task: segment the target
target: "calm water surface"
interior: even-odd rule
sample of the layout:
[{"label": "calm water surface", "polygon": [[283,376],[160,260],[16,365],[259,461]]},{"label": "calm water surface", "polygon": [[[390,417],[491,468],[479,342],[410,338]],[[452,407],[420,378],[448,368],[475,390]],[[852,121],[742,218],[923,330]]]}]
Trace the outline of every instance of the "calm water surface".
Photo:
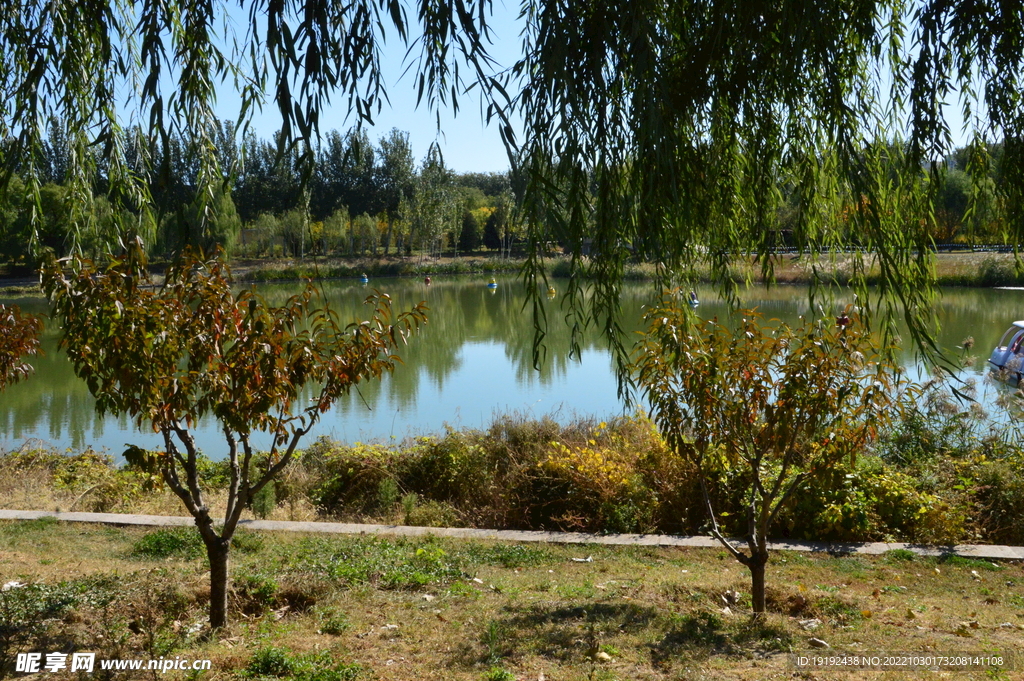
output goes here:
[{"label": "calm water surface", "polygon": [[[530,311],[523,311],[524,289],[512,279],[501,280],[498,290],[487,290],[484,277],[440,278],[428,287],[419,279],[379,279],[370,283],[391,295],[398,311],[423,300],[430,306],[429,323],[401,354],[405,363],[379,383],[368,383],[342,400],[324,417],[314,435],[326,435],[342,441],[375,441],[436,432],[445,427],[486,427],[496,415],[515,411],[531,418],[550,414],[565,422],[578,415],[607,418],[621,413],[611,357],[596,332],[586,336],[579,362],[568,358],[569,333],[557,311],[558,297],[552,301],[547,349],[540,371],[533,370],[531,349],[533,335]],[[49,325],[44,336],[45,357],[35,360],[36,375],[0,394],[0,448],[11,449],[35,438],[58,447],[79,449],[88,446],[120,454],[128,442],[153,449],[162,445],[156,434],[137,430],[127,418],[96,416],[93,399],[82,381],[75,377],[65,356],[56,350],[57,330]],[[980,377],[986,356],[1011,321],[1024,318],[1024,291],[973,289],[946,289],[939,304],[940,343],[951,348],[973,335],[980,360],[972,371]],[[765,315],[791,321],[811,311],[803,287],[780,287],[770,290],[752,289],[743,296],[745,306],[758,306]],[[327,282],[324,287],[332,305],[352,319],[365,314],[362,302],[369,289],[355,282]],[[629,284],[623,291],[621,310],[624,329],[638,330],[642,306],[657,299],[650,284]],[[222,454],[222,437],[212,424],[201,425],[198,439],[206,454],[218,459]],[[298,289],[295,284],[260,287],[262,294],[279,304]],[[702,294],[701,316],[726,315],[727,307],[708,293]],[[47,311],[40,298],[3,299],[35,312]],[[983,400],[990,401],[997,389],[979,380]],[[914,353],[905,353],[904,362],[915,368]]]}]

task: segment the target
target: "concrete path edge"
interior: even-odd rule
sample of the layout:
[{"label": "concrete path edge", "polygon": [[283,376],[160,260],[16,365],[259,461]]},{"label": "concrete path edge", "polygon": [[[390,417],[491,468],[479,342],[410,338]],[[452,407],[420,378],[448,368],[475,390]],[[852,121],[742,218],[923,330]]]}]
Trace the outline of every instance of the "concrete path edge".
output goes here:
[{"label": "concrete path edge", "polygon": [[[636,546],[662,546],[720,548],[719,542],[711,537],[631,534],[596,534],[563,532],[421,527],[413,526],[256,520],[242,520],[239,525],[251,530],[366,535],[426,536],[481,540]],[[967,544],[948,546],[939,546],[907,543],[774,541],[769,543],[769,549],[844,554],[879,555],[891,550],[902,549],[926,556],[954,555],[963,557],[994,560],[1024,560],[1024,547]],[[0,520],[35,520],[50,516],[60,521],[130,526],[165,527],[194,525],[191,517],[128,514],[10,510],[0,509]]]}]

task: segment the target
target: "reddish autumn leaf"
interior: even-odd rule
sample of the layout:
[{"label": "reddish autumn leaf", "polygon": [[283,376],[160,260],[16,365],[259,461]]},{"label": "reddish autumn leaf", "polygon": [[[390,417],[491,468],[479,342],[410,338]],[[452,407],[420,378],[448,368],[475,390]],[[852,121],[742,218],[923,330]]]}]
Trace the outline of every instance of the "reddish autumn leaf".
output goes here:
[{"label": "reddish autumn leaf", "polygon": [[42,320],[37,316],[23,314],[17,305],[0,305],[0,390],[27,377],[33,368],[22,358],[39,354],[39,335],[42,330]]}]

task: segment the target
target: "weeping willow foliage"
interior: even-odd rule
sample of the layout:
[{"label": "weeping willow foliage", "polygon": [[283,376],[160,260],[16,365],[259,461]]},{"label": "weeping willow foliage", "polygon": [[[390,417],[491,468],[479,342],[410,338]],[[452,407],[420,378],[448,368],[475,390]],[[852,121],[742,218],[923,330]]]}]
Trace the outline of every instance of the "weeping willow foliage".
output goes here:
[{"label": "weeping willow foliage", "polygon": [[[69,182],[73,225],[88,220],[97,173],[118,217],[122,234],[137,234],[150,204],[150,188],[167,176],[158,165],[175,134],[199,148],[197,212],[208,213],[227,174],[218,157],[213,112],[217,93],[232,89],[240,98],[239,130],[266,101],[282,116],[281,151],[295,154],[307,180],[312,171],[321,113],[332,99],[341,99],[355,120],[369,122],[387,97],[381,74],[382,50],[406,50],[419,99],[434,110],[458,104],[471,88],[485,98],[487,120],[496,120],[511,158],[530,250],[524,276],[540,280],[542,254],[551,239],[568,244],[574,274],[559,301],[577,336],[588,323],[599,323],[614,342],[622,375],[628,358],[615,316],[624,267],[632,258],[655,261],[663,284],[691,279],[702,266],[728,291],[730,262],[744,255],[754,256],[769,279],[781,235],[776,211],[784,197],[797,208],[788,239],[811,253],[834,253],[854,246],[854,283],[863,295],[872,267],[882,296],[870,304],[887,329],[901,313],[926,350],[933,330],[928,312],[934,292],[930,244],[933,198],[952,139],[941,109],[945,101],[961,108],[972,138],[969,169],[977,183],[987,174],[986,142],[1004,143],[999,194],[1010,242],[1019,244],[1024,225],[1024,108],[1021,103],[1024,14],[1019,4],[979,0],[817,0],[522,0],[522,59],[508,70],[495,73],[487,53],[491,0],[127,0],[23,0],[0,6],[0,132],[6,176],[22,175],[32,195],[38,197],[37,161],[48,120],[64,120],[72,159]],[[538,348],[546,323],[544,287],[534,287]]]},{"label": "weeping willow foliage", "polygon": [[[1005,140],[1007,153],[1001,197],[1007,207],[1009,238],[1016,244],[1021,234],[1022,169],[1020,84],[1024,30],[1021,6],[989,2],[922,2],[843,0],[836,2],[721,0],[579,0],[571,2],[525,1],[524,56],[505,82],[525,123],[525,137],[517,149],[532,247],[526,277],[542,278],[540,255],[546,240],[569,243],[575,271],[563,299],[575,330],[596,321],[616,343],[621,376],[627,360],[615,314],[625,264],[636,259],[656,262],[663,284],[692,280],[701,266],[728,292],[731,282],[729,266],[746,253],[757,259],[766,278],[771,279],[774,249],[782,243],[776,214],[785,194],[797,210],[788,239],[807,253],[833,253],[853,248],[854,285],[888,331],[901,314],[924,350],[933,350],[930,304],[935,293],[931,251],[932,197],[943,169],[941,159],[953,149],[942,102],[959,103],[972,134],[973,171],[980,182],[985,166],[985,140]],[[545,317],[539,294],[534,300],[539,336],[543,336]],[[871,268],[881,296],[864,295]]]},{"label": "weeping willow foliage", "polygon": [[[464,69],[486,65],[485,43],[490,0],[461,0],[439,3],[421,0],[413,20],[402,0],[74,0],[21,0],[0,6],[0,136],[5,188],[14,174],[24,177],[38,209],[40,156],[46,127],[54,120],[63,121],[70,155],[71,221],[74,233],[83,233],[98,178],[121,216],[121,233],[135,237],[151,204],[153,185],[171,180],[168,148],[173,137],[184,139],[197,150],[195,210],[210,222],[218,188],[230,174],[217,150],[216,96],[233,89],[240,101],[238,137],[242,136],[253,113],[270,100],[281,115],[280,154],[295,153],[305,183],[312,174],[321,113],[333,98],[342,98],[348,111],[359,121],[370,122],[387,98],[381,75],[382,48],[409,50],[421,99],[436,109],[451,103],[466,87]],[[418,24],[419,59],[409,31]],[[123,215],[140,216],[135,225]]]}]

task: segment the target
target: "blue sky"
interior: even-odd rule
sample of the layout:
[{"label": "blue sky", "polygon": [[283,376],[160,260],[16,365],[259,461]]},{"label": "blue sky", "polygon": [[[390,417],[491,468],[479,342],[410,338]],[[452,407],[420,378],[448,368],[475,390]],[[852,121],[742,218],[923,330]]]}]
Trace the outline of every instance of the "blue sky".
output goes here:
[{"label": "blue sky", "polygon": [[[416,93],[412,72],[403,77],[406,48],[393,36],[383,51],[385,84],[390,102],[374,119],[374,126],[365,126],[371,140],[375,142],[394,128],[408,132],[417,163],[421,162],[431,144],[436,141],[440,147],[447,165],[457,172],[503,172],[510,166],[496,124],[486,126],[475,90],[459,99],[460,110],[456,118],[449,109],[441,110],[441,130],[438,131],[436,115],[423,104],[416,107]],[[510,67],[521,54],[521,31],[524,23],[518,19],[519,3],[494,0],[493,15],[489,22],[493,30],[493,42],[488,51],[502,68]],[[339,98],[321,114],[321,133],[334,129],[343,132],[355,125],[355,115],[346,118],[345,98]],[[271,139],[280,126],[280,117],[272,99],[268,99],[261,112],[256,112],[251,123],[252,129],[260,138]],[[223,119],[236,120],[240,102],[229,84],[223,84],[218,89],[218,115]],[[248,20],[246,16],[231,16],[237,30],[243,30]],[[418,44],[409,59],[415,61],[419,51]],[[410,24],[415,22],[414,10],[410,9]]]},{"label": "blue sky", "polygon": [[[432,143],[438,142],[448,166],[458,172],[502,172],[508,169],[508,159],[495,124],[485,124],[478,96],[475,91],[460,98],[460,112],[456,118],[449,108],[441,110],[441,130],[437,128],[437,117],[423,104],[417,107],[413,73],[402,75],[407,65],[405,61],[406,49],[395,36],[384,48],[384,79],[390,102],[375,118],[374,126],[365,126],[372,141],[376,141],[394,128],[408,132],[415,157],[420,163]],[[515,0],[494,0],[490,22],[494,42],[488,50],[500,67],[510,67],[521,55],[521,33],[524,23],[518,17],[520,4]],[[321,114],[321,130],[324,134],[333,128],[343,132],[355,124],[355,116],[348,116],[344,98],[339,98]],[[280,126],[280,118],[272,100],[267,100],[262,112],[255,112],[251,126],[259,137],[270,139]],[[955,147],[966,142],[957,94],[948,96],[945,112]],[[228,83],[218,88],[220,118],[234,120],[238,112],[238,99]],[[228,2],[231,23],[238,29],[247,25],[247,17],[234,15],[239,9]],[[414,8],[410,7],[410,23],[415,25]],[[415,60],[419,49],[415,45],[410,59]]]}]

